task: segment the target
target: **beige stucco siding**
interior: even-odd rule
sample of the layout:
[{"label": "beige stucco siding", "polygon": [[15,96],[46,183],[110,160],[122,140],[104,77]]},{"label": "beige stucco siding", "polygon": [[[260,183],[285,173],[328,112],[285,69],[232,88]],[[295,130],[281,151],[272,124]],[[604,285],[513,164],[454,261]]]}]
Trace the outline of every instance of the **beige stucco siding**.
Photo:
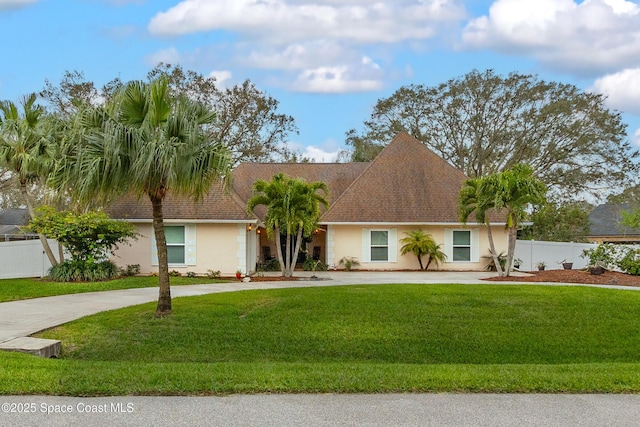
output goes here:
[{"label": "beige stucco siding", "polygon": [[[360,261],[360,265],[354,268],[374,270],[392,270],[419,269],[418,259],[412,254],[400,255],[402,244],[398,241],[406,236],[404,232],[421,229],[432,235],[436,242],[443,245],[443,252],[445,245],[445,229],[466,230],[477,229],[478,240],[476,245],[479,252],[479,262],[453,262],[449,261],[439,266],[440,269],[449,270],[484,270],[488,260],[481,257],[489,255],[489,245],[487,229],[483,226],[474,226],[470,225],[465,228],[461,225],[444,226],[440,225],[425,225],[421,226],[415,225],[341,225],[329,224],[327,238],[327,262],[329,266],[339,267],[339,261],[344,257],[354,257]],[[363,230],[396,230],[388,235],[396,237],[395,245],[390,241],[389,250],[396,253],[389,253],[389,259],[398,259],[394,262],[371,261],[367,262],[363,253],[367,246],[363,242]],[[503,226],[493,226],[492,230],[497,252],[506,251],[507,247],[507,235]],[[433,262],[429,269],[436,269]]]},{"label": "beige stucco siding", "polygon": [[[246,230],[244,224],[228,224],[187,224],[195,228],[195,265],[169,265],[169,270],[176,270],[184,274],[189,271],[199,274],[206,274],[208,270],[219,271],[224,275],[233,275],[237,269],[246,270]],[[141,235],[137,241],[133,241],[131,246],[123,245],[116,251],[113,259],[118,266],[125,267],[129,264],[139,264],[141,268],[141,273],[146,274],[157,272],[157,264],[153,265],[153,252],[152,225],[147,223],[136,224]],[[165,225],[187,225],[172,222]]]}]

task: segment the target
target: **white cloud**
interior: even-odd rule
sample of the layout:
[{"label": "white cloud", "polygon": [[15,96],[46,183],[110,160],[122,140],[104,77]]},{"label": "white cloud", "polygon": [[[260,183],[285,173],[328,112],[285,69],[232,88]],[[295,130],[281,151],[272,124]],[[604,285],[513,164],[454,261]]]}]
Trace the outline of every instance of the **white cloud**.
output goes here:
[{"label": "white cloud", "polygon": [[299,92],[328,93],[361,92],[378,90],[382,88],[382,81],[375,79],[358,77],[352,74],[349,66],[333,66],[331,67],[320,67],[313,69],[303,70],[297,77],[291,86],[291,89]]},{"label": "white cloud", "polygon": [[607,75],[596,80],[589,90],[593,92],[599,93],[607,96],[607,104],[611,107],[628,113],[635,114],[640,116],[640,68],[626,69],[616,73]]},{"label": "white cloud", "polygon": [[634,142],[636,146],[640,147],[640,128],[636,130],[634,135],[633,138],[633,142]]},{"label": "white cloud", "polygon": [[184,0],[152,18],[148,25],[151,35],[174,36],[199,32],[229,32],[238,40],[229,48],[234,58],[230,62],[250,68],[275,71],[272,81],[292,90],[302,92],[339,93],[377,90],[382,87],[382,79],[387,73],[365,48],[375,46],[378,52],[381,44],[418,43],[433,37],[441,26],[461,21],[466,15],[462,0],[380,0],[373,2],[362,0]]},{"label": "white cloud", "polygon": [[289,43],[293,41],[319,39],[332,39],[349,40],[359,43],[392,43],[405,40],[422,40],[434,35],[434,27],[440,23],[460,20],[465,16],[464,8],[455,1],[433,0],[405,0],[368,2],[348,0],[339,2],[268,0],[183,0],[175,6],[153,17],[148,27],[152,34],[165,35],[177,35],[203,31],[226,30],[242,33],[245,37],[265,39],[281,43]]},{"label": "white cloud", "polygon": [[339,150],[331,152],[326,151],[320,148],[313,146],[307,146],[302,154],[304,157],[309,159],[317,163],[331,163],[336,161],[339,151]]},{"label": "white cloud", "polygon": [[181,62],[181,56],[179,51],[174,47],[169,47],[169,48],[158,51],[146,57],[146,62],[152,66],[154,66],[160,63],[176,64]]},{"label": "white cloud", "polygon": [[232,72],[227,70],[214,70],[209,73],[209,77],[214,77],[216,80],[216,86],[219,88],[224,88],[229,87],[229,84],[232,77]]},{"label": "white cloud", "polygon": [[21,8],[31,4],[37,2],[37,0],[0,0],[0,11],[5,10],[9,10]]},{"label": "white cloud", "polygon": [[512,54],[531,55],[552,68],[588,74],[640,65],[640,5],[635,2],[623,0],[585,0],[579,3],[574,0],[496,0],[490,8],[488,16],[483,16],[473,20],[468,24],[463,33],[463,46],[470,48],[489,48]]}]

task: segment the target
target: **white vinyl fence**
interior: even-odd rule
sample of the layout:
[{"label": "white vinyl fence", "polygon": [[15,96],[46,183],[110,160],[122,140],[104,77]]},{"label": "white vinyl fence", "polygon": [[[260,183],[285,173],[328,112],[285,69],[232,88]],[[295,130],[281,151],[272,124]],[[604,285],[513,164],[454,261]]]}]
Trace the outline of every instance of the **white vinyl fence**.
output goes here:
[{"label": "white vinyl fence", "polygon": [[550,270],[563,268],[562,261],[573,263],[573,269],[581,269],[588,266],[588,258],[581,258],[584,249],[589,249],[596,248],[598,244],[565,242],[551,242],[527,240],[517,240],[514,258],[523,260],[519,270],[526,271],[533,271],[537,270],[537,264],[542,261],[546,263],[546,269]]},{"label": "white vinyl fence", "polygon": [[[24,241],[0,242],[0,279],[34,277],[43,277],[47,275],[51,265],[44,251],[40,240],[27,240]],[[57,241],[50,239],[49,243],[53,252],[57,258],[58,250]]]}]

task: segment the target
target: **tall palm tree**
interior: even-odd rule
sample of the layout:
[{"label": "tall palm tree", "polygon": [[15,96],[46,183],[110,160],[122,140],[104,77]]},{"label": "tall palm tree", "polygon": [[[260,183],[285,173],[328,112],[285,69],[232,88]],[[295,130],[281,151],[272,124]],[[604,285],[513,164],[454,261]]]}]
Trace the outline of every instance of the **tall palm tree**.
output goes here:
[{"label": "tall palm tree", "polygon": [[[0,166],[14,175],[19,183],[21,196],[32,219],[36,215],[29,191],[30,187],[37,182],[45,179],[52,167],[55,155],[52,133],[53,128],[44,117],[44,110],[42,106],[36,104],[37,95],[33,93],[24,97],[21,102],[22,114],[16,104],[6,100],[0,102]],[[39,238],[52,266],[58,263],[44,235],[40,233]]]},{"label": "tall palm tree", "polygon": [[[436,261],[436,265],[446,260],[446,255],[441,249],[441,245],[436,243],[436,242],[432,235],[426,233],[422,230],[415,230],[406,232],[407,237],[402,238],[400,241],[403,245],[401,248],[401,254],[413,253],[418,259],[421,270],[428,270],[429,267],[432,261]],[[427,258],[426,266],[423,267],[422,257],[426,256]]]},{"label": "tall palm tree", "polygon": [[[529,165],[519,164],[510,169],[484,177],[467,180],[464,185],[459,197],[461,221],[466,222],[471,213],[475,211],[477,221],[486,224],[488,229],[491,254],[500,276],[509,276],[515,250],[518,228],[523,220],[527,217],[529,209],[534,205],[540,205],[546,202],[545,198],[547,187],[543,182],[533,176],[533,170]],[[498,212],[505,217],[505,226],[508,231],[508,245],[506,266],[504,272],[501,268],[491,232],[489,210]]]},{"label": "tall palm tree", "polygon": [[[268,208],[265,218],[265,225],[270,238],[275,238],[276,252],[283,276],[292,277],[303,237],[309,237],[315,229],[321,213],[320,206],[328,207],[328,202],[325,196],[329,194],[325,182],[316,182],[308,183],[302,179],[293,179],[279,172],[269,181],[259,180],[254,183],[254,195],[248,200],[248,211],[253,212],[257,206],[264,205]],[[285,253],[283,257],[281,246],[281,233],[285,235]],[[324,192],[324,197],[318,191]]]},{"label": "tall palm tree", "polygon": [[215,118],[215,114],[205,107],[186,98],[172,98],[169,94],[166,79],[161,78],[149,83],[133,81],[123,86],[104,107],[90,108],[82,112],[80,121],[84,136],[67,163],[60,167],[62,178],[57,181],[71,188],[75,195],[86,202],[98,197],[106,202],[126,192],[148,197],[152,205],[154,233],[157,247],[159,270],[159,293],[156,316],[170,315],[172,309],[168,268],[168,257],[163,218],[163,201],[168,192],[190,197],[196,202],[204,195],[215,180],[227,178],[229,171],[229,154],[217,141],[207,140],[205,129]]}]

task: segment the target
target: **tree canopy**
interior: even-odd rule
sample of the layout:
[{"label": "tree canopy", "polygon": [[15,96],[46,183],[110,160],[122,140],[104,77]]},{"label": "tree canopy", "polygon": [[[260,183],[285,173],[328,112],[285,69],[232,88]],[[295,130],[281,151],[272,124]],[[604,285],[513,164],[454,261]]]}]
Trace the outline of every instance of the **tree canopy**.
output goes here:
[{"label": "tree canopy", "polygon": [[[242,161],[288,161],[299,157],[288,148],[286,143],[290,134],[298,132],[293,117],[279,112],[279,101],[259,89],[249,80],[230,87],[223,87],[217,84],[215,77],[203,75],[191,70],[185,70],[181,66],[161,63],[147,74],[147,83],[163,78],[167,83],[167,95],[176,100],[184,96],[205,106],[216,113],[216,119],[206,126],[206,133],[210,139],[222,143],[230,153],[232,164],[236,164]],[[98,89],[93,82],[85,79],[84,74],[78,71],[66,71],[58,85],[53,84],[48,80],[40,94],[48,102],[50,110],[63,117],[72,117],[83,106],[97,107],[112,99],[123,83],[117,77]]]},{"label": "tree canopy", "polygon": [[69,188],[74,196],[86,202],[98,198],[105,201],[124,193],[148,197],[152,205],[153,217],[153,228],[157,246],[159,274],[159,295],[156,313],[159,317],[171,313],[171,301],[166,240],[163,217],[163,202],[168,192],[197,200],[207,192],[214,181],[229,176],[229,155],[218,141],[212,140],[206,135],[206,128],[215,118],[215,113],[205,106],[184,96],[176,98],[169,96],[167,79],[161,77],[149,83],[133,80],[117,90],[112,100],[103,107],[91,108],[82,111],[79,123],[82,130],[74,148],[59,166],[55,181],[63,188]]},{"label": "tree canopy", "polygon": [[587,242],[586,236],[590,234],[590,227],[589,212],[593,207],[583,202],[566,202],[562,203],[550,202],[546,204],[538,207],[531,213],[531,221],[533,224],[523,229],[520,238],[544,241],[569,242]]},{"label": "tree canopy", "polygon": [[608,109],[603,96],[582,91],[573,85],[539,80],[536,76],[513,73],[503,77],[490,70],[483,72],[475,70],[465,75],[432,87],[416,84],[402,87],[389,97],[378,101],[369,120],[364,123],[364,130],[360,133],[353,129],[348,132],[346,142],[351,149],[351,160],[358,161],[369,160],[400,131],[405,130],[471,178],[480,177],[506,170],[520,163],[530,164],[535,175],[548,185],[555,195],[570,197],[586,192],[596,192],[601,189],[624,188],[628,182],[636,182],[638,151],[632,148],[626,136],[626,128],[619,113]]}]

